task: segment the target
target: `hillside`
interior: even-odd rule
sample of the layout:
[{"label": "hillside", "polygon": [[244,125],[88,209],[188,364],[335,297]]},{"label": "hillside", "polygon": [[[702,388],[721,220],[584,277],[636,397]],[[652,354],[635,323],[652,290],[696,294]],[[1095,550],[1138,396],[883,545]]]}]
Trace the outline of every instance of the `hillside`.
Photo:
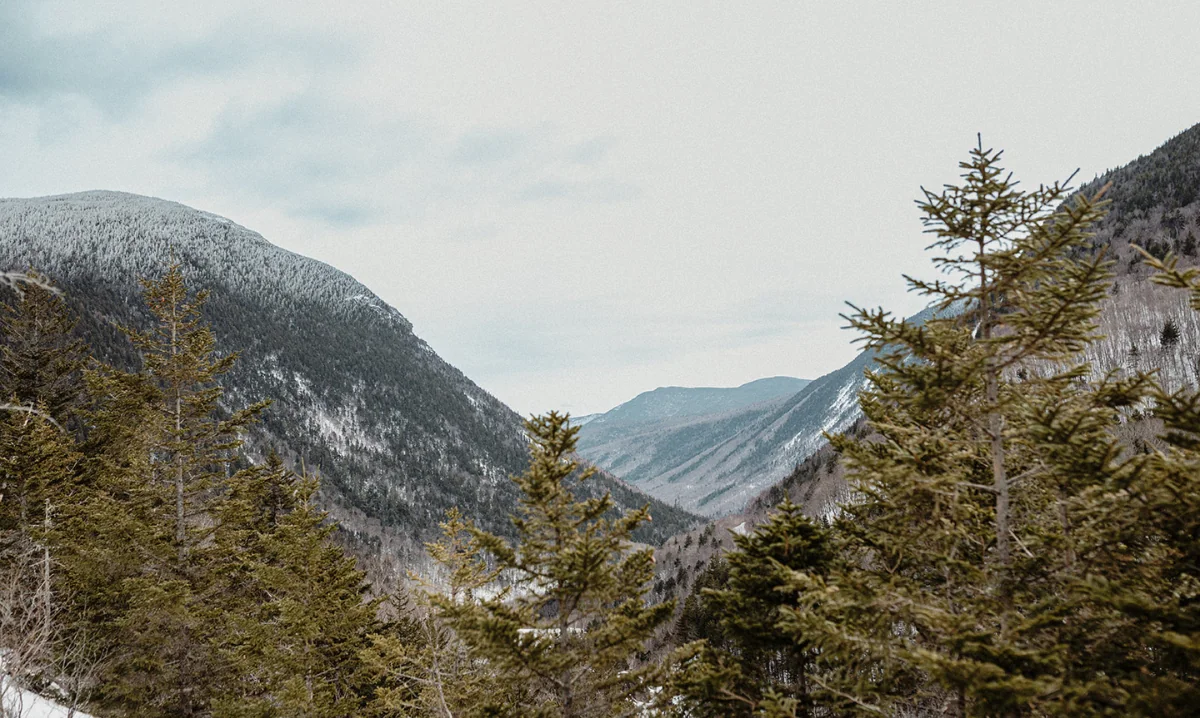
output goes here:
[{"label": "hillside", "polygon": [[[458,506],[489,528],[505,533],[517,494],[507,476],[523,470],[528,456],[519,416],[443,360],[414,333],[410,321],[348,275],[322,263],[278,248],[256,233],[223,218],[168,201],[115,192],[88,192],[54,197],[0,200],[0,268],[37,268],[65,290],[87,337],[107,360],[127,366],[137,362],[131,348],[112,326],[114,322],[139,325],[148,320],[139,300],[138,276],[158,276],[173,258],[181,263],[193,287],[211,290],[207,311],[222,350],[241,353],[226,390],[232,407],[268,397],[274,401],[251,444],[260,452],[270,444],[321,472],[326,504],[351,535],[397,560],[419,553],[447,507]],[[684,512],[654,501],[654,523],[638,538],[652,544],[688,525],[692,518]],[[647,497],[604,475],[595,486],[611,489],[622,507],[641,505]]]},{"label": "hillside", "polygon": [[580,454],[652,495],[698,513],[714,516],[739,510],[748,499],[788,472],[797,460],[816,448],[823,430],[839,430],[845,423],[844,411],[851,410],[863,364],[858,362],[813,381],[793,380],[789,383],[765,380],[786,391],[764,401],[729,406],[724,411],[685,414],[656,421],[630,422],[625,415],[641,416],[642,406],[658,393],[666,400],[679,392],[672,389],[660,389],[646,394],[588,423],[581,434]]},{"label": "hillside", "polygon": [[621,435],[631,429],[653,424],[658,425],[699,417],[724,414],[755,405],[793,395],[811,382],[790,377],[772,377],[757,380],[732,388],[669,386],[645,392],[605,413],[583,417],[590,426],[582,435],[587,443],[597,444]]},{"label": "hillside", "polygon": [[[860,416],[855,399],[871,357],[861,354],[845,366],[818,379],[791,396],[722,415],[695,417],[643,428],[623,426],[620,431],[598,432],[595,418],[583,432],[582,454],[656,497],[712,517],[741,512],[747,502],[787,477],[794,484],[796,467],[825,444],[822,432],[846,430]],[[1090,347],[1087,356],[1097,374],[1118,367],[1145,369],[1157,367],[1168,387],[1195,386],[1200,380],[1200,324],[1184,293],[1168,291],[1149,282],[1150,273],[1131,244],[1139,244],[1158,256],[1174,251],[1186,265],[1196,263],[1200,230],[1200,128],[1199,124],[1166,142],[1157,150],[1082,186],[1079,192],[1094,193],[1109,182],[1110,213],[1098,228],[1092,245],[1116,261],[1116,278],[1110,295],[1103,303],[1099,329],[1104,338]],[[836,489],[807,487],[792,494],[823,497],[810,511],[820,515],[841,493]],[[1163,331],[1169,322],[1176,332]],[[830,473],[823,481],[841,477]]]},{"label": "hillside", "polygon": [[[1159,287],[1148,280],[1152,273],[1131,245],[1136,244],[1161,257],[1173,251],[1187,267],[1198,262],[1197,238],[1200,234],[1200,124],[1171,139],[1151,153],[1082,185],[1078,192],[1092,194],[1111,184],[1105,195],[1110,204],[1108,216],[1098,225],[1092,246],[1116,261],[1116,275],[1109,295],[1102,303],[1099,330],[1104,337],[1090,346],[1086,355],[1095,375],[1119,368],[1146,370],[1156,369],[1165,385],[1174,389],[1200,386],[1200,322],[1188,303],[1186,293]],[[804,506],[810,515],[826,515],[845,494],[845,485],[836,458],[824,442],[817,441],[820,452],[810,450],[811,460],[800,462],[777,483],[762,492],[734,518],[755,524],[786,494]],[[1169,323],[1177,333],[1163,331]],[[847,416],[858,416],[856,409]],[[862,355],[854,363],[864,362]]]}]

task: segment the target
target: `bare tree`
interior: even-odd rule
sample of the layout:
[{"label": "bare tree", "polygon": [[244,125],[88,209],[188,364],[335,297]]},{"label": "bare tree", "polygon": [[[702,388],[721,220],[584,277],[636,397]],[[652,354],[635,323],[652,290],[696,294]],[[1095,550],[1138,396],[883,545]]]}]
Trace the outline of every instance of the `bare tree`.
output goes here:
[{"label": "bare tree", "polygon": [[23,689],[41,686],[53,674],[54,650],[58,637],[58,624],[50,581],[52,574],[48,552],[37,544],[18,537],[4,567],[0,569],[0,654],[2,658],[3,674],[0,678],[0,716],[17,718],[23,714]]}]

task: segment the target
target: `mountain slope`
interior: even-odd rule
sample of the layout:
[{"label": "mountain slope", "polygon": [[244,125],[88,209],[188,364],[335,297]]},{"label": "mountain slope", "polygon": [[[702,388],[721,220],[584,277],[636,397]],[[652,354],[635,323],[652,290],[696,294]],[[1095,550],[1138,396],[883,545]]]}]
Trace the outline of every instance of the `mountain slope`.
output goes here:
[{"label": "mountain slope", "polygon": [[[230,407],[265,398],[273,399],[253,446],[276,445],[321,471],[331,511],[359,539],[391,553],[418,553],[447,508],[456,505],[491,529],[504,533],[517,497],[509,475],[524,470],[528,451],[519,416],[444,361],[414,333],[407,319],[349,276],[325,264],[275,247],[261,236],[226,219],[172,202],[115,192],[90,192],[54,197],[0,200],[0,269],[35,268],[50,275],[82,317],[82,328],[105,359],[127,366],[137,363],[131,347],[112,327],[112,322],[143,324],[149,319],[140,305],[137,277],[159,275],[173,257],[182,264],[192,286],[212,291],[207,310],[222,351],[239,351],[242,357],[226,382]],[[655,502],[653,525],[638,538],[652,542],[691,521],[686,513]],[[640,505],[647,499],[609,477],[600,477],[595,485],[611,489],[622,506]]]},{"label": "mountain slope", "polygon": [[[1195,266],[1200,258],[1200,124],[1171,139],[1151,153],[1104,174],[1080,188],[1080,193],[1093,195],[1107,184],[1108,215],[1098,224],[1092,244],[1095,251],[1102,251],[1115,261],[1116,276],[1108,297],[1102,301],[1099,322],[1100,340],[1090,345],[1085,355],[1095,377],[1114,369],[1156,370],[1163,384],[1172,389],[1200,384],[1200,315],[1189,306],[1187,293],[1158,286],[1149,281],[1152,272],[1131,245],[1136,244],[1161,257],[1170,251],[1179,257],[1181,266]],[[759,495],[739,518],[755,523],[786,494],[815,516],[827,514],[837,502],[845,498],[846,487],[840,467],[828,446],[818,441],[808,457],[781,481]],[[1164,335],[1164,327],[1169,323],[1176,329],[1177,336]],[[798,436],[798,444],[814,445]]]},{"label": "mountain slope", "polygon": [[[863,353],[844,367],[813,382],[790,398],[719,417],[705,417],[641,431],[627,427],[624,436],[589,433],[599,419],[585,427],[581,453],[656,497],[714,517],[740,511],[749,499],[792,474],[794,468],[825,444],[821,432],[846,430],[860,416],[856,396],[871,358]],[[1119,367],[1143,369],[1158,368],[1166,385],[1175,388],[1200,382],[1200,317],[1188,306],[1186,294],[1161,288],[1148,281],[1150,273],[1130,244],[1137,244],[1162,257],[1168,250],[1182,256],[1184,266],[1196,263],[1200,246],[1200,128],[1199,124],[1177,135],[1153,152],[1084,185],[1079,191],[1092,194],[1109,182],[1110,213],[1100,224],[1092,245],[1116,260],[1117,275],[1111,295],[1103,302],[1099,326],[1104,338],[1088,348],[1087,357],[1097,374]],[[815,491],[808,485],[796,498],[820,496],[822,505],[810,508],[814,514],[822,514],[841,492],[835,489]],[[1170,321],[1178,337],[1164,342],[1164,326]],[[823,481],[834,480],[814,472]]]},{"label": "mountain slope", "polygon": [[[739,510],[747,500],[790,471],[797,461],[820,445],[822,431],[838,431],[853,420],[865,359],[861,358],[839,370],[810,382],[795,379],[800,389],[769,400],[705,415],[686,415],[658,422],[615,421],[607,427],[602,423],[609,415],[590,421],[581,432],[580,454],[656,497],[711,516]],[[615,414],[633,401],[609,413]],[[639,399],[665,390],[640,395]]]},{"label": "mountain slope", "polygon": [[[1187,293],[1156,286],[1148,280],[1152,273],[1131,245],[1136,244],[1161,257],[1170,251],[1180,257],[1182,267],[1197,264],[1200,231],[1200,125],[1196,125],[1166,142],[1155,151],[1117,169],[1107,172],[1079,190],[1090,195],[1108,183],[1109,214],[1099,225],[1092,245],[1116,261],[1117,276],[1108,298],[1103,303],[1099,329],[1105,338],[1088,349],[1088,357],[1097,372],[1114,368],[1159,369],[1162,380],[1169,387],[1196,386],[1200,379],[1200,318],[1188,305]],[[1163,342],[1163,327],[1171,321],[1179,335],[1172,341]]]},{"label": "mountain slope", "polygon": [[634,427],[675,422],[698,417],[724,414],[758,404],[792,395],[807,385],[810,381],[788,377],[771,377],[750,382],[734,388],[692,387],[662,387],[645,392],[601,415],[585,417],[590,428],[581,433],[584,443],[596,443],[621,434]]}]

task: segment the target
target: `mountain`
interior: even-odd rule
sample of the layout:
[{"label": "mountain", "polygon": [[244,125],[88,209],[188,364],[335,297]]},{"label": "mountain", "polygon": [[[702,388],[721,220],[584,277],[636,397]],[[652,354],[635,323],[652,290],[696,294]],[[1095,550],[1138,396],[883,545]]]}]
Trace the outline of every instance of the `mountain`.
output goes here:
[{"label": "mountain", "polygon": [[580,434],[591,442],[600,442],[611,436],[617,436],[633,427],[674,422],[692,418],[722,414],[792,395],[808,384],[808,380],[785,377],[773,377],[753,381],[734,388],[690,387],[663,387],[645,392],[605,413],[575,420],[575,425],[590,424],[590,428]]},{"label": "mountain", "polygon": [[[658,498],[710,516],[723,516],[749,510],[745,516],[758,516],[783,496],[774,487],[782,482],[794,500],[807,501],[810,514],[821,515],[845,495],[840,471],[819,472],[806,460],[827,444],[821,433],[848,430],[860,416],[856,397],[872,358],[864,352],[842,368],[816,380],[790,397],[718,416],[695,417],[654,426],[630,426],[606,434],[597,430],[597,418],[582,432],[581,454]],[[1180,256],[1184,266],[1196,264],[1200,246],[1200,128],[1199,124],[1177,135],[1152,153],[1106,173],[1081,187],[1079,192],[1093,194],[1108,184],[1109,215],[1098,225],[1092,246],[1116,261],[1116,276],[1110,296],[1103,301],[1099,329],[1104,338],[1089,347],[1086,357],[1097,375],[1114,368],[1157,369],[1167,387],[1195,386],[1200,380],[1200,319],[1188,305],[1187,293],[1162,288],[1148,281],[1151,273],[1131,244],[1138,244],[1160,258],[1170,251]]]},{"label": "mountain", "polygon": [[[418,556],[448,507],[456,506],[491,530],[506,534],[518,494],[509,476],[524,470],[529,452],[520,417],[443,360],[413,332],[411,322],[350,276],[326,264],[276,247],[258,234],[221,217],[168,201],[123,193],[97,191],[31,199],[0,199],[0,269],[36,269],[50,275],[80,315],[82,330],[102,357],[119,365],[136,366],[137,356],[112,323],[143,325],[150,319],[140,303],[139,276],[158,276],[173,259],[181,263],[192,287],[212,291],[206,310],[222,351],[238,351],[241,356],[225,383],[228,406],[241,406],[264,397],[274,400],[250,444],[253,452],[276,446],[321,473],[327,506],[353,539],[395,559]],[[653,544],[694,520],[685,512],[652,500],[653,522],[637,538]],[[610,476],[599,476],[594,489],[610,488],[621,507],[640,506],[649,499]]]},{"label": "mountain", "polygon": [[799,459],[816,448],[823,430],[838,430],[854,418],[855,398],[866,359],[861,359],[813,382],[783,377],[761,380],[733,389],[682,389],[674,387],[650,391],[589,422],[581,431],[580,454],[658,498],[711,516],[738,510],[750,498],[788,472]]},{"label": "mountain", "polygon": [[[1089,347],[1088,358],[1097,372],[1119,367],[1144,370],[1158,367],[1160,377],[1170,389],[1197,385],[1200,380],[1200,316],[1189,306],[1186,292],[1164,288],[1149,282],[1152,273],[1132,245],[1139,245],[1160,258],[1170,252],[1178,256],[1182,267],[1197,265],[1200,230],[1200,125],[1196,125],[1171,139],[1151,153],[1100,176],[1079,190],[1090,195],[1109,185],[1104,197],[1109,203],[1109,213],[1099,225],[1091,244],[1116,262],[1116,280],[1102,306],[1100,332],[1105,338]],[[1163,336],[1169,322],[1178,334],[1173,338]]]}]

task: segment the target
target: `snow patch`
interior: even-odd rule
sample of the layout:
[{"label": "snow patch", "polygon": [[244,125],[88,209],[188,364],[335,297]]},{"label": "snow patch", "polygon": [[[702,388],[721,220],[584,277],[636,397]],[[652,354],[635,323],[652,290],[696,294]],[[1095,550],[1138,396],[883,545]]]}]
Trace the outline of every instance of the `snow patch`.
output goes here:
[{"label": "snow patch", "polygon": [[91,718],[93,717],[78,710],[74,711],[54,701],[12,684],[10,678],[4,677],[0,681],[3,685],[3,715],[18,718]]}]

